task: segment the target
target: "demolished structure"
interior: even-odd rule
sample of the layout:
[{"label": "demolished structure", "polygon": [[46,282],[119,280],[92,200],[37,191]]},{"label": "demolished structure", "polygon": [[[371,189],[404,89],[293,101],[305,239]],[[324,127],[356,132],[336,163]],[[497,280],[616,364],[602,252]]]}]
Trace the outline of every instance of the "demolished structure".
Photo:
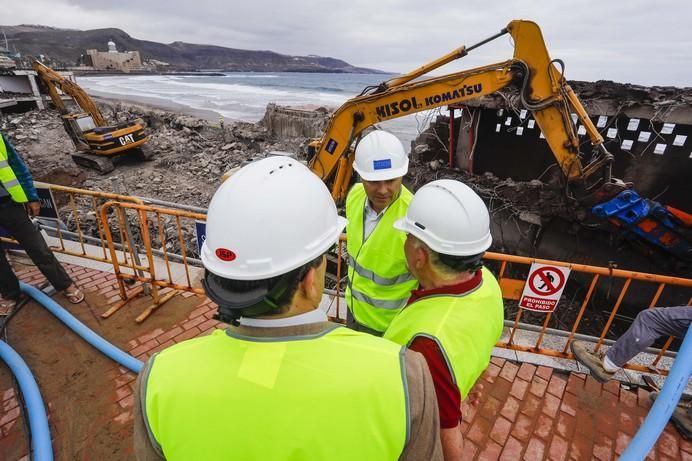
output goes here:
[{"label": "demolished structure", "polygon": [[[476,100],[462,106],[452,106],[450,112],[455,117],[451,123],[449,116],[441,116],[412,144],[412,155],[417,168],[413,174],[415,183],[423,183],[431,177],[456,177],[474,183],[493,211],[497,249],[513,253],[593,264],[618,264],[623,267],[649,271],[689,274],[689,267],[678,261],[621,249],[629,246],[626,235],[616,239],[599,231],[572,225],[576,214],[584,211],[575,208],[566,195],[554,157],[530,113],[522,107],[516,94],[499,93]],[[574,88],[593,122],[604,137],[606,147],[614,156],[613,175],[633,185],[638,194],[687,213],[692,210],[692,197],[688,179],[692,172],[692,89],[652,88],[601,81],[596,83],[574,82]],[[575,129],[583,145],[589,144],[584,127],[575,123]]]}]

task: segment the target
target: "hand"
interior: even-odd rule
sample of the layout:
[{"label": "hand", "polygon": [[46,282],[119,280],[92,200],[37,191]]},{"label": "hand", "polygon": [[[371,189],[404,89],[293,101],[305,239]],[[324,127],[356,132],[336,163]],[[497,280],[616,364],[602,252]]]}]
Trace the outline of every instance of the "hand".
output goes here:
[{"label": "hand", "polygon": [[478,405],[480,403],[482,396],[482,386],[476,386],[467,396],[467,400],[468,404],[474,407]]},{"label": "hand", "polygon": [[28,213],[31,218],[38,216],[40,211],[40,202],[36,201],[31,201],[26,204],[26,208]]}]

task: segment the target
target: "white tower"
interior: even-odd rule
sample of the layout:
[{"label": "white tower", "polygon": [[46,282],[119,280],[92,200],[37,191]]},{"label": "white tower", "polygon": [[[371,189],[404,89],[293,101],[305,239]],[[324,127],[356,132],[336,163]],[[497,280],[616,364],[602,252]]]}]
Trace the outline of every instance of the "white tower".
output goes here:
[{"label": "white tower", "polygon": [[116,46],[116,45],[112,40],[108,42],[108,52],[111,53],[116,53],[118,52]]}]

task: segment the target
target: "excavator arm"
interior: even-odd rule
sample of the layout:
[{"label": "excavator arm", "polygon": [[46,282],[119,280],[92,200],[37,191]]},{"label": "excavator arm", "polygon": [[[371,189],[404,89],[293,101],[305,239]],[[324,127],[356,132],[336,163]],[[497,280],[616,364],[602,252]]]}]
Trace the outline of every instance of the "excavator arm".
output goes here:
[{"label": "excavator arm", "polygon": [[[592,122],[583,106],[563,75],[564,63],[550,58],[539,27],[531,21],[515,20],[500,32],[470,47],[461,47],[434,61],[405,74],[364,90],[362,94],[345,102],[333,115],[322,138],[311,143],[310,169],[331,185],[331,194],[337,202],[344,201],[352,175],[352,144],[365,129],[377,123],[452,104],[457,104],[502,90],[510,85],[518,85],[522,106],[531,111],[568,183],[570,192],[580,206],[588,207],[592,215],[608,221],[619,230],[621,236],[661,248],[684,261],[692,261],[692,248],[686,227],[677,214],[655,202],[640,197],[620,180],[613,178],[611,172],[613,157],[604,146],[604,140]],[[507,33],[513,38],[515,54],[511,60],[441,76],[424,78],[432,70],[466,55],[476,48]],[[585,129],[593,149],[586,163],[579,149],[580,144],[572,113]]]},{"label": "excavator arm", "polygon": [[[153,155],[145,144],[148,138],[144,128],[144,121],[140,119],[131,120],[109,126],[95,103],[81,87],[38,61],[33,61],[33,67],[46,88],[54,104],[61,114],[65,129],[78,152],[72,153],[72,158],[77,164],[97,170],[103,174],[107,173],[113,170],[115,166],[112,160],[131,152],[136,152],[140,158],[147,159]],[[74,112],[67,107],[58,90],[71,97],[80,109]]]},{"label": "excavator arm", "polygon": [[45,84],[53,103],[63,116],[70,113],[63,100],[58,92],[58,88],[65,94],[73,98],[75,102],[83,111],[91,116],[94,123],[97,127],[101,127],[106,126],[105,119],[96,105],[86,92],[75,83],[56,72],[38,61],[33,61],[33,68]]},{"label": "excavator arm", "polygon": [[[348,100],[334,113],[322,138],[310,144],[314,154],[310,162],[311,169],[325,181],[330,181],[333,176],[332,195],[339,202],[345,197],[352,172],[351,145],[363,130],[377,123],[452,104],[460,103],[499,91],[511,84],[519,84],[522,103],[533,115],[544,135],[559,165],[569,182],[592,183],[596,178],[596,186],[611,182],[610,167],[613,158],[603,145],[603,139],[589,118],[585,110],[548,53],[539,27],[534,22],[517,20],[512,22],[498,34],[468,48],[461,47],[438,59],[411,72],[385,82],[362,95]],[[437,77],[420,79],[420,77],[445,64],[468,54],[471,50],[505,34],[512,35],[515,46],[513,59],[498,63]],[[580,122],[584,126],[592,144],[598,152],[589,164],[582,166],[579,149],[579,141],[571,116],[575,112]]]}]

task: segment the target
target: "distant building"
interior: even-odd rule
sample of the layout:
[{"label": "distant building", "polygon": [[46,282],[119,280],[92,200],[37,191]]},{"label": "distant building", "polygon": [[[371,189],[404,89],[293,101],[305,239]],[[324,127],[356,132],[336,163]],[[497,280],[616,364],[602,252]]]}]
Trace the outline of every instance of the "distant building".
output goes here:
[{"label": "distant building", "polygon": [[108,41],[108,51],[104,52],[93,49],[89,49],[86,51],[89,58],[94,69],[99,70],[105,70],[118,71],[127,73],[133,71],[139,71],[144,69],[140,56],[139,51],[131,51],[119,52],[116,47],[114,41]]}]

